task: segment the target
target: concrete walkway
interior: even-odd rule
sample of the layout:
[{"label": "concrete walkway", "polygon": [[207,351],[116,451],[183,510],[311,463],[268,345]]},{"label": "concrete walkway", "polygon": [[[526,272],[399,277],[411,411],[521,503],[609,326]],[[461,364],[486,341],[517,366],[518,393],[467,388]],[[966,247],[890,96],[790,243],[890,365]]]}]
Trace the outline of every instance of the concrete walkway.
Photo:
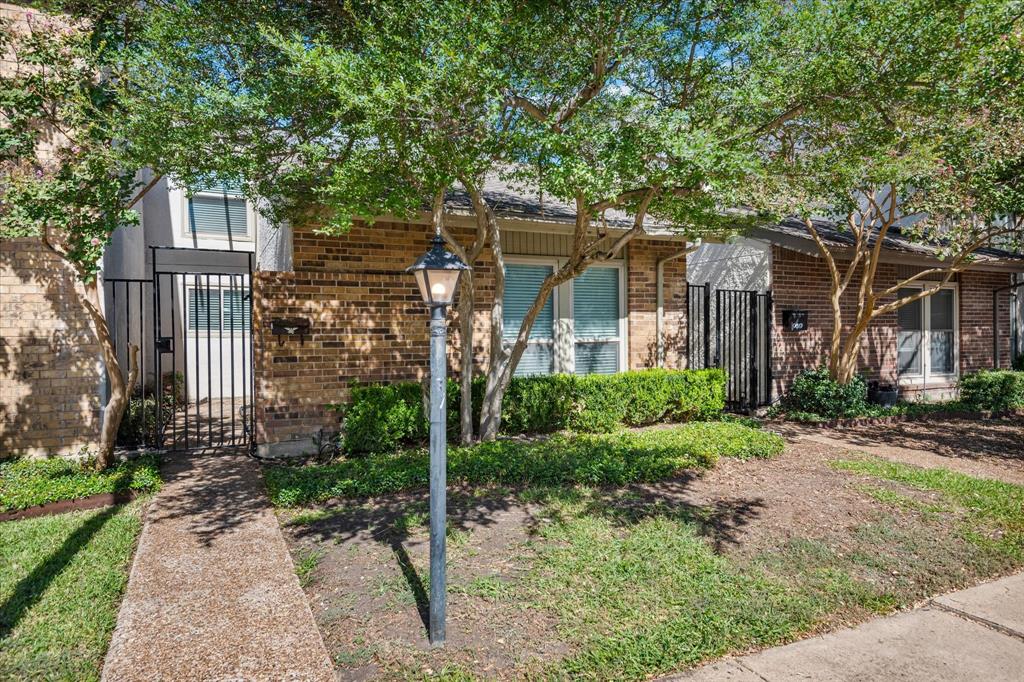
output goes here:
[{"label": "concrete walkway", "polygon": [[862,625],[747,656],[724,660],[670,679],[691,682],[773,682],[785,680],[806,680],[844,682],[876,680],[931,681],[1019,681],[1024,679],[1024,573],[934,599],[925,607],[868,622]]},{"label": "concrete walkway", "polygon": [[241,453],[181,457],[164,464],[165,485],[150,505],[102,677],[109,682],[169,680],[334,680],[332,665],[297,578],[277,520],[270,507],[256,465]]}]

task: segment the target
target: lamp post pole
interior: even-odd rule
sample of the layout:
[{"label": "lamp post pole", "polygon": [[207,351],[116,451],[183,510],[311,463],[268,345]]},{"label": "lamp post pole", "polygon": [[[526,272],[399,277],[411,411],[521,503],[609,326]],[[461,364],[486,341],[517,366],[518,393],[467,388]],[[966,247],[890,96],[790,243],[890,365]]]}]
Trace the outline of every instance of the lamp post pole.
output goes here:
[{"label": "lamp post pole", "polygon": [[414,276],[423,300],[431,310],[430,333],[429,417],[430,421],[430,492],[430,585],[428,633],[431,647],[443,646],[446,636],[446,458],[447,454],[446,413],[446,381],[447,369],[446,346],[446,309],[453,301],[461,273],[471,268],[457,256],[444,248],[444,240],[439,233],[434,236],[431,248],[406,270]]},{"label": "lamp post pole", "polygon": [[446,347],[446,306],[436,304],[431,307],[430,338],[430,495],[429,503],[430,519],[430,584],[429,607],[429,641],[435,648],[444,644],[446,636],[446,417],[446,376],[447,370]]}]

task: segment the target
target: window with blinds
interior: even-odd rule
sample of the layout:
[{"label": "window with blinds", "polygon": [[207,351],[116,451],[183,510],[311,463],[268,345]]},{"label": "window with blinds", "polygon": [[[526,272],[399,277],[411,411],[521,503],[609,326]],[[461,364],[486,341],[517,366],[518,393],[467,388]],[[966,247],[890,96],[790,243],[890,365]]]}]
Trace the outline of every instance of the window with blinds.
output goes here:
[{"label": "window with blinds", "polygon": [[188,199],[188,218],[189,230],[192,234],[219,238],[240,237],[248,237],[249,233],[247,202],[238,187],[223,184],[201,190]]},{"label": "window with blinds", "polygon": [[[535,300],[544,279],[553,272],[553,265],[507,264],[505,268],[505,290],[503,302],[503,341],[510,345],[514,343],[525,315]],[[528,345],[515,371],[516,376],[552,373],[554,369],[554,304],[553,295],[548,297],[530,332]]]},{"label": "window with blinds", "polygon": [[222,331],[228,333],[235,331],[249,331],[251,323],[251,314],[246,294],[248,290],[210,287],[212,288],[189,288],[188,293],[188,330],[196,332]]},{"label": "window with blinds", "polygon": [[573,309],[575,344],[575,373],[580,374],[610,374],[619,371],[620,345],[620,311],[619,269],[607,267],[591,267],[573,281]]}]

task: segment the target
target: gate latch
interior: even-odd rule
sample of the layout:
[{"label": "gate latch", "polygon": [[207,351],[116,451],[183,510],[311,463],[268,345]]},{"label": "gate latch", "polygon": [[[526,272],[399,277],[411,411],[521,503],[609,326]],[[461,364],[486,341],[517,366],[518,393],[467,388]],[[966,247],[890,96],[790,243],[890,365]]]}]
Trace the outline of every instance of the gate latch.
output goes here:
[{"label": "gate latch", "polygon": [[173,337],[165,336],[156,338],[155,348],[158,353],[171,353],[173,350]]}]

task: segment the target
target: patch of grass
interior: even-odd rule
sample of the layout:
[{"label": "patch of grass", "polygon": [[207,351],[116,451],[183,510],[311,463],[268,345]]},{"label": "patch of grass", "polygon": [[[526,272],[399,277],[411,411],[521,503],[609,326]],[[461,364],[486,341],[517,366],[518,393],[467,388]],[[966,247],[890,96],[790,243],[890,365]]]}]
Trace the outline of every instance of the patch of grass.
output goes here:
[{"label": "patch of grass", "polygon": [[514,588],[508,581],[496,576],[481,576],[473,579],[463,586],[453,585],[452,589],[468,595],[478,597],[492,601],[505,601],[511,599],[515,592]]},{"label": "patch of grass", "polygon": [[121,493],[129,491],[150,492],[158,490],[160,486],[158,459],[150,454],[120,463],[100,472],[95,471],[90,463],[58,458],[41,460],[31,459],[17,459],[0,463],[0,512],[19,510],[56,501],[79,499],[100,493]]},{"label": "patch of grass", "polygon": [[137,537],[141,529],[141,500],[131,504],[94,511],[77,512],[12,522],[0,523],[0,679],[30,679],[97,680],[115,623]]},{"label": "patch of grass", "polygon": [[[598,435],[559,435],[535,441],[506,440],[450,449],[448,455],[448,479],[453,484],[522,486],[578,484],[608,486],[665,479],[683,470],[712,467],[720,455],[740,458],[771,457],[781,452],[784,443],[778,435],[736,423],[720,422],[693,422],[672,428]],[[408,450],[396,455],[377,455],[319,466],[269,468],[264,475],[272,502],[278,506],[288,507],[324,501],[333,498],[362,498],[427,487],[429,458],[427,450]]]},{"label": "patch of grass", "polygon": [[311,549],[297,554],[295,564],[295,571],[298,577],[301,586],[306,587],[313,583],[314,573],[325,553],[323,549]]},{"label": "patch of grass", "polygon": [[286,517],[283,524],[288,527],[311,525],[333,518],[337,516],[341,516],[349,511],[345,509],[307,509],[290,514]]},{"label": "patch of grass", "polygon": [[831,463],[835,468],[899,483],[919,489],[939,492],[949,501],[963,509],[967,517],[963,531],[966,537],[976,545],[1002,554],[1015,561],[1024,561],[1024,486],[994,480],[982,479],[941,468],[928,469],[877,458],[858,460],[838,460]]},{"label": "patch of grass", "polygon": [[926,503],[898,492],[890,488],[867,484],[857,484],[855,488],[873,499],[884,504],[898,508],[914,510],[930,513],[941,513],[951,510],[948,505]]},{"label": "patch of grass", "polygon": [[816,613],[813,603],[757,569],[743,570],[715,553],[693,525],[670,516],[648,515],[623,528],[608,516],[594,514],[587,500],[552,500],[551,522],[539,530],[542,541],[536,544],[538,556],[527,588],[538,605],[558,615],[561,635],[575,646],[575,653],[548,671],[553,677],[616,679],[646,678],[747,647],[771,645],[786,641],[810,626]]}]

